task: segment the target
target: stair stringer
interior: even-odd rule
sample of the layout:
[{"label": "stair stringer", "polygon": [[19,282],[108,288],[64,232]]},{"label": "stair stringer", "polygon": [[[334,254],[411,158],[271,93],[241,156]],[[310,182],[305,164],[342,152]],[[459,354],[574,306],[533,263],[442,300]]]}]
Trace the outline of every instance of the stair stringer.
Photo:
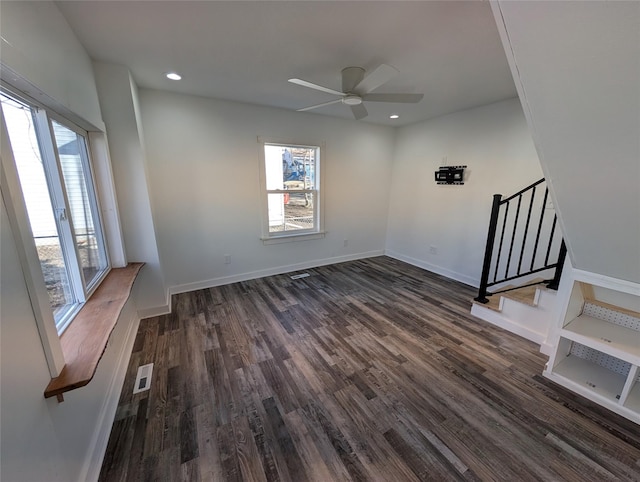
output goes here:
[{"label": "stair stringer", "polygon": [[506,296],[501,296],[499,311],[488,308],[481,304],[474,302],[470,313],[477,317],[540,345],[540,351],[545,354],[550,355],[552,347],[548,342],[551,328],[556,319],[559,307],[556,292],[545,288],[537,288],[534,300],[535,304],[529,304],[511,299]]}]

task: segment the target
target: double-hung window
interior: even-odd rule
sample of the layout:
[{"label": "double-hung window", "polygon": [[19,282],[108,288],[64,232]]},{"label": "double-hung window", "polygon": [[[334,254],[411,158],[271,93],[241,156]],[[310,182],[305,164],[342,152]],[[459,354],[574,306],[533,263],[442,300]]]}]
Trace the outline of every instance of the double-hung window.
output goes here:
[{"label": "double-hung window", "polygon": [[19,184],[57,330],[60,334],[109,270],[109,264],[99,212],[88,147],[87,132],[46,110],[5,91],[0,91],[1,105]]},{"label": "double-hung window", "polygon": [[261,164],[263,201],[263,240],[267,241],[301,236],[322,235],[322,223],[320,177],[320,160],[321,150],[320,146],[283,143],[261,142],[262,152]]}]

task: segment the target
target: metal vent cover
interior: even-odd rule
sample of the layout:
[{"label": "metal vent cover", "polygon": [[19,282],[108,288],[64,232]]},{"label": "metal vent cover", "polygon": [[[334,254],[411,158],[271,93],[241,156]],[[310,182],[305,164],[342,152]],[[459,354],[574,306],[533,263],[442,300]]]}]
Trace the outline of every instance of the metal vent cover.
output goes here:
[{"label": "metal vent cover", "polygon": [[153,369],[153,363],[140,366],[138,369],[134,386],[133,394],[139,393],[150,389]]}]

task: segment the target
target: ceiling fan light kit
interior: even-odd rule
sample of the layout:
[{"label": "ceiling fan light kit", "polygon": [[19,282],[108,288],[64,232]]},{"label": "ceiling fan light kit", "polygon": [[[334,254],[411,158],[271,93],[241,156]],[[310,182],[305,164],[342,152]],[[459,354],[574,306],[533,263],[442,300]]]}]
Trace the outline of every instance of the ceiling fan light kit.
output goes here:
[{"label": "ceiling fan light kit", "polygon": [[342,100],[343,103],[350,106],[356,105],[360,105],[362,103],[362,99],[360,96],[354,95],[346,95]]},{"label": "ceiling fan light kit", "polygon": [[287,81],[305,87],[342,97],[336,100],[314,105],[297,110],[299,111],[308,111],[340,102],[351,107],[354,117],[359,120],[369,115],[362,102],[366,102],[417,103],[423,98],[423,94],[370,93],[393,78],[398,72],[395,68],[385,64],[382,64],[365,76],[365,70],[360,67],[348,67],[342,70],[342,92],[338,91],[300,79],[292,78]]}]

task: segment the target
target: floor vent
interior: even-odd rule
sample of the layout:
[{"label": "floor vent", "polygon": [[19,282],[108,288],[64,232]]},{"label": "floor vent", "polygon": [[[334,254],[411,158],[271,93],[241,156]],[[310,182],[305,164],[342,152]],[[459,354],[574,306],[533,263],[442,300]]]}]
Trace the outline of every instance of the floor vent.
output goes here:
[{"label": "floor vent", "polygon": [[309,273],[301,273],[303,274],[292,275],[290,278],[293,280],[301,279],[302,278],[308,277],[310,276]]},{"label": "floor vent", "polygon": [[138,369],[134,387],[133,394],[135,394],[150,389],[151,384],[151,380],[153,368],[153,363],[141,366]]}]

